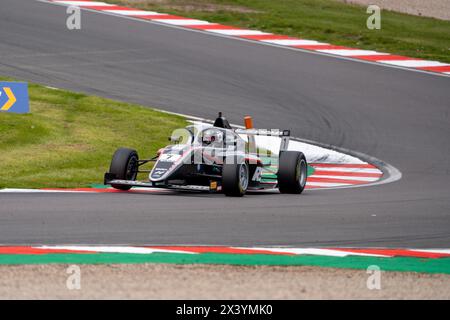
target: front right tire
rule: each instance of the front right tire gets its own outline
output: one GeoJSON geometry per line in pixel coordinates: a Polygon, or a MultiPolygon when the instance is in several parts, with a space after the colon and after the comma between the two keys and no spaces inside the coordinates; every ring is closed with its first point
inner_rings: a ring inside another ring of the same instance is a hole
{"type": "MultiPolygon", "coordinates": [[[[109,172],[115,174],[115,179],[122,180],[130,180],[134,181],[137,177],[138,167],[138,154],[136,150],[125,148],[118,148],[114,154],[112,159],[109,172]]],[[[111,186],[116,189],[123,190],[129,190],[132,186],[122,185],[116,185],[112,184],[111,186]]]]}
{"type": "Polygon", "coordinates": [[[225,195],[235,197],[240,197],[244,196],[247,190],[249,182],[249,165],[245,162],[238,164],[224,164],[222,170],[222,190],[225,195]]]}

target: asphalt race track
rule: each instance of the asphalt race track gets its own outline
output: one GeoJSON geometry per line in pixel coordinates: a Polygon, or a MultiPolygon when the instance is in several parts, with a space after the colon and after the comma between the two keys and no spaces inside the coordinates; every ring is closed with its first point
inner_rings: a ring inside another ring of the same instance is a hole
{"type": "MultiPolygon", "coordinates": [[[[117,17],[83,11],[81,31],[66,30],[66,8],[30,0],[2,0],[0,6],[0,74],[53,86],[156,107],[212,119],[221,110],[234,123],[241,123],[243,115],[252,114],[257,127],[291,129],[293,135],[362,152],[390,163],[402,172],[404,178],[394,183],[371,187],[323,191],[307,191],[302,196],[268,195],[250,195],[240,199],[230,199],[220,195],[167,194],[161,195],[121,194],[0,194],[0,244],[212,244],[235,245],[360,246],[435,248],[446,247],[450,244],[450,78],[356,62],[230,39],[117,17]]],[[[110,161],[105,158],[105,171],[110,161]]],[[[104,172],[99,172],[100,183],[104,172]]]]}

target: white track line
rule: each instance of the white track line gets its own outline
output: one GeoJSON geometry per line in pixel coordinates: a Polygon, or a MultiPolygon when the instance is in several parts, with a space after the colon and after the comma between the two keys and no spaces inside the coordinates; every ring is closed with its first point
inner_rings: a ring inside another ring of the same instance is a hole
{"type": "Polygon", "coordinates": [[[319,52],[325,53],[342,56],[358,56],[379,55],[388,55],[390,54],[377,52],[375,51],[367,50],[347,49],[320,49],[319,52]]]}
{"type": "Polygon", "coordinates": [[[437,253],[446,254],[450,254],[450,249],[408,249],[406,250],[422,252],[437,253]]]}
{"type": "Polygon", "coordinates": [[[102,11],[110,13],[128,16],[142,16],[157,15],[160,13],[150,11],[134,10],[102,10],[102,11]]]}
{"type": "Polygon", "coordinates": [[[152,21],[161,22],[167,24],[179,26],[199,25],[207,25],[211,24],[210,22],[201,20],[187,19],[154,19],[150,21],[152,21]]]}
{"type": "Polygon", "coordinates": [[[449,66],[449,64],[447,64],[435,61],[419,60],[379,60],[379,62],[386,64],[397,65],[395,66],[412,67],[428,67],[445,66],[449,66]]]}
{"type": "Polygon", "coordinates": [[[342,187],[349,186],[357,186],[352,184],[346,183],[339,183],[321,182],[313,182],[307,181],[307,182],[306,186],[309,187],[330,188],[342,187]]]}
{"type": "Polygon", "coordinates": [[[308,177],[309,178],[328,179],[334,179],[347,180],[364,181],[371,182],[379,180],[379,177],[371,177],[351,176],[345,176],[325,175],[314,175],[314,174],[308,177]]]}
{"type": "Polygon", "coordinates": [[[237,29],[205,29],[208,31],[214,33],[225,35],[235,36],[246,35],[268,35],[271,33],[267,33],[255,30],[237,29]]]}
{"type": "Polygon", "coordinates": [[[326,45],[325,43],[321,43],[317,41],[313,40],[292,39],[278,39],[280,40],[274,39],[276,40],[261,40],[260,42],[268,43],[286,46],[303,45],[326,45]]]}
{"type": "Polygon", "coordinates": [[[252,248],[236,247],[239,249],[248,249],[261,250],[268,251],[276,253],[289,253],[299,255],[315,255],[324,256],[345,257],[351,255],[364,256],[383,257],[387,257],[389,256],[374,254],[358,253],[342,251],[329,249],[304,248],[278,248],[268,247],[264,248],[260,247],[250,247],[252,248]]]}
{"type": "Polygon", "coordinates": [[[103,2],[89,1],[58,1],[58,3],[73,6],[87,7],[92,6],[114,6],[116,5],[108,4],[103,2]]]}
{"type": "Polygon", "coordinates": [[[172,253],[195,254],[192,252],[176,250],[172,250],[149,248],[142,247],[120,246],[40,246],[35,248],[41,249],[68,250],[81,251],[92,252],[115,253],[120,253],[143,254],[149,254],[161,252],[168,253],[172,253]]]}
{"type": "Polygon", "coordinates": [[[361,173],[380,173],[382,172],[378,169],[374,168],[373,169],[369,168],[358,168],[338,167],[340,166],[332,167],[316,167],[313,165],[312,165],[315,171],[333,171],[342,172],[361,173]]]}

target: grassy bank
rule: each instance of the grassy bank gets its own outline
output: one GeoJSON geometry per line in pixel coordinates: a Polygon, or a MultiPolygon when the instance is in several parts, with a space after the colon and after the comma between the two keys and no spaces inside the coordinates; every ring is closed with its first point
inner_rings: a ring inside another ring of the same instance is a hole
{"type": "MultiPolygon", "coordinates": [[[[29,84],[31,114],[0,113],[0,188],[9,187],[37,188],[42,187],[79,187],[102,182],[104,172],[108,169],[111,157],[115,149],[122,146],[134,147],[144,156],[154,155],[157,150],[167,144],[167,138],[174,129],[186,125],[183,118],[159,112],[140,106],[67,91],[50,89],[36,84],[29,84]]],[[[12,79],[0,78],[0,80],[7,81],[12,79]]]]}
{"type": "Polygon", "coordinates": [[[263,0],[104,0],[107,2],[144,9],[174,14],[242,27],[261,30],[274,33],[288,35],[340,45],[380,51],[438,61],[450,62],[450,21],[446,21],[386,11],[382,11],[382,30],[368,30],[366,26],[367,13],[365,7],[345,4],[331,0],[281,0],[277,1],[263,0]]]}

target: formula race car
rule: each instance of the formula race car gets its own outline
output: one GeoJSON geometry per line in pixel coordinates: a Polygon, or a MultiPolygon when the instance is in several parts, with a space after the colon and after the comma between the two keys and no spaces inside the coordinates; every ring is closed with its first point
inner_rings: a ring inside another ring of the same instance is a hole
{"type": "Polygon", "coordinates": [[[113,155],[109,172],[105,173],[104,183],[120,190],[128,190],[132,187],[146,187],[172,189],[186,191],[223,192],[227,196],[242,197],[247,191],[254,190],[279,189],[280,193],[299,194],[304,190],[307,179],[307,162],[303,153],[296,151],[288,151],[290,130],[275,130],[253,129],[251,118],[246,117],[246,129],[233,129],[220,112],[213,125],[202,123],[195,123],[184,128],[175,130],[170,137],[171,145],[159,150],[156,156],[150,159],[139,160],[137,151],[129,148],[119,148],[113,155]],[[273,136],[280,144],[279,152],[274,155],[270,150],[255,144],[257,136],[273,136]],[[142,181],[137,181],[137,173],[148,173],[148,180],[142,181]],[[150,162],[156,162],[151,170],[144,170],[140,167],[150,162]]]}

